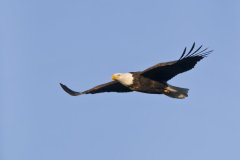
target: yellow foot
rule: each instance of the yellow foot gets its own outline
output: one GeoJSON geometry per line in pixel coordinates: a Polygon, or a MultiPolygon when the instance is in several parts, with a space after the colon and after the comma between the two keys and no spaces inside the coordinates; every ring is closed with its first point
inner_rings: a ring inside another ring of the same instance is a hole
{"type": "Polygon", "coordinates": [[[164,89],[163,92],[166,93],[170,93],[170,91],[166,89],[164,89]]]}

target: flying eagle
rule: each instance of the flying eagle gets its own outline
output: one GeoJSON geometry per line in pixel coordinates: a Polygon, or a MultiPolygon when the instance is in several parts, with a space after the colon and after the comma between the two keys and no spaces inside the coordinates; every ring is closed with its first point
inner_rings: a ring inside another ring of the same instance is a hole
{"type": "Polygon", "coordinates": [[[205,57],[214,50],[208,50],[208,48],[202,49],[202,45],[198,48],[194,50],[195,46],[194,42],[191,48],[188,52],[186,46],[181,56],[178,60],[174,61],[166,62],[157,64],[153,66],[142,71],[125,73],[117,73],[112,75],[112,81],[95,87],[91,89],[81,92],[77,92],[70,89],[66,86],[60,83],[60,84],[64,91],[73,96],[76,96],[86,94],[93,94],[105,92],[130,92],[134,91],[152,94],[164,94],[170,97],[175,98],[182,99],[188,96],[188,90],[190,89],[173,86],[166,82],[179,74],[187,71],[193,69],[196,63],[205,57]]]}

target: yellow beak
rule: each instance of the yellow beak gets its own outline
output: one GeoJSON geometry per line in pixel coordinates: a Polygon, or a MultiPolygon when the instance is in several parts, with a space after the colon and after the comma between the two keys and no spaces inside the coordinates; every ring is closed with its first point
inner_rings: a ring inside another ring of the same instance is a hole
{"type": "Polygon", "coordinates": [[[117,76],[113,74],[112,76],[112,80],[117,80],[118,77],[117,76]]]}

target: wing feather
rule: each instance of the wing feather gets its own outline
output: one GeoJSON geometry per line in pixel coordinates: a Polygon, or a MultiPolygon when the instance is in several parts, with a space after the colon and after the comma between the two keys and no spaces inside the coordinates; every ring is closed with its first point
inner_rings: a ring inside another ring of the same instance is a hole
{"type": "Polygon", "coordinates": [[[195,46],[195,42],[194,42],[190,50],[185,57],[186,57],[190,54],[191,54],[195,46]]]}
{"type": "Polygon", "coordinates": [[[133,91],[131,90],[127,87],[126,87],[120,83],[116,81],[113,81],[103,84],[97,86],[85,91],[81,92],[77,92],[72,90],[65,85],[64,85],[60,83],[60,85],[64,91],[73,96],[76,96],[84,94],[93,94],[107,92],[129,92],[133,91]]]}
{"type": "Polygon", "coordinates": [[[194,51],[195,44],[194,42],[189,52],[186,55],[186,51],[187,49],[185,48],[181,56],[178,60],[174,61],[167,62],[163,63],[160,63],[149,68],[143,71],[141,74],[142,75],[151,79],[159,81],[165,81],[165,82],[169,80],[175,76],[179,74],[187,71],[193,69],[197,62],[198,62],[205,57],[210,54],[214,50],[207,51],[208,48],[201,50],[200,50],[202,47],[202,45],[194,51]]]}

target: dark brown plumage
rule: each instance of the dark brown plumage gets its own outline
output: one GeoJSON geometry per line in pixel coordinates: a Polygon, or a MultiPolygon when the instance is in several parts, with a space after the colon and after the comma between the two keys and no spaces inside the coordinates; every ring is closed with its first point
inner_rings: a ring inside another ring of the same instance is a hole
{"type": "Polygon", "coordinates": [[[184,50],[179,60],[169,62],[161,63],[155,65],[145,70],[141,73],[142,75],[151,79],[159,81],[167,81],[179,74],[187,71],[192,69],[197,63],[198,62],[212,52],[214,50],[207,51],[207,48],[206,48],[201,51],[198,51],[203,47],[201,46],[193,52],[194,46],[195,48],[195,42],[192,47],[188,53],[186,55],[186,47],[184,50]]]}
{"type": "Polygon", "coordinates": [[[126,87],[120,83],[116,81],[112,81],[101,85],[99,85],[83,92],[77,92],[70,89],[65,85],[64,85],[60,83],[61,87],[68,93],[73,96],[77,96],[83,94],[93,94],[105,92],[129,92],[133,91],[131,90],[127,87],[126,87]]]}

